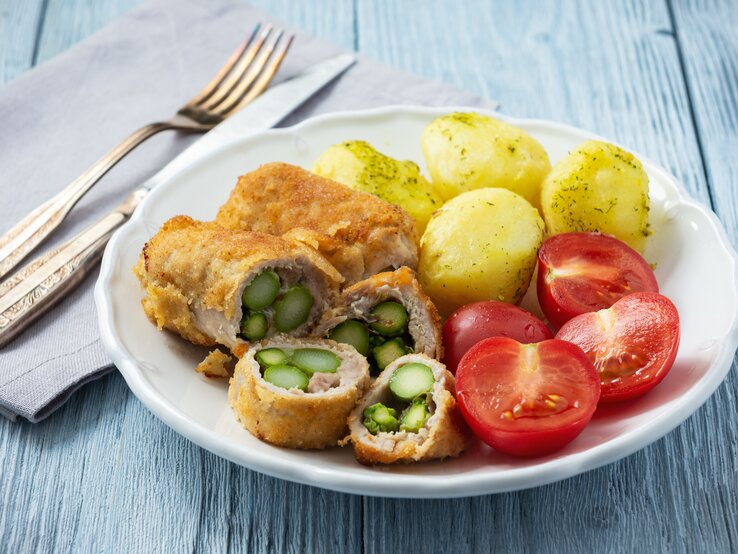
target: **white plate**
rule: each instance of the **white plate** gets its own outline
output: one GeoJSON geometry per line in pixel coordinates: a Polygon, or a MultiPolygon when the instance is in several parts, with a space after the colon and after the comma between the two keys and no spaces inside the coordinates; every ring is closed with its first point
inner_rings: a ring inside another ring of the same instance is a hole
{"type": "MultiPolygon", "coordinates": [[[[293,128],[269,131],[233,142],[210,156],[182,170],[155,189],[107,246],[95,293],[103,342],[135,395],[171,428],[208,450],[247,467],[277,477],[339,491],[397,497],[448,497],[469,496],[526,488],[559,480],[622,458],[663,436],[696,410],[718,386],[728,372],[738,343],[736,255],[714,213],[689,199],[685,191],[666,171],[640,157],[650,177],[653,234],[645,258],[657,264],[656,273],[662,292],[675,302],[682,318],[682,339],[676,363],[666,379],[648,395],[627,405],[600,410],[581,435],[560,452],[534,460],[514,460],[478,443],[456,460],[383,468],[364,467],[355,462],[350,448],[305,452],[273,447],[254,438],[236,422],[226,402],[227,384],[208,380],[192,371],[205,352],[172,335],[158,331],[146,318],[140,306],[141,291],[131,270],[145,241],[171,216],[184,213],[200,219],[213,219],[219,205],[225,201],[238,176],[268,161],[284,161],[308,168],[329,145],[348,139],[364,139],[389,155],[423,164],[419,136],[427,123],[451,109],[392,107],[377,110],[334,114],[311,119],[293,128]]],[[[556,123],[503,118],[528,131],[545,146],[553,163],[578,144],[595,135],[556,123]]]]}

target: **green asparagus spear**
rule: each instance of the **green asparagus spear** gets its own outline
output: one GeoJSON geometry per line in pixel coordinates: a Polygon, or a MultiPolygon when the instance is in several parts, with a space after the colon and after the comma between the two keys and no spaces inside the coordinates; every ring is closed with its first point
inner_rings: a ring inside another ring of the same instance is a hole
{"type": "Polygon", "coordinates": [[[370,325],[373,330],[383,335],[390,336],[401,334],[407,329],[408,319],[408,315],[404,306],[398,302],[388,301],[377,305],[371,310],[370,315],[375,319],[370,325]]]}
{"type": "Polygon", "coordinates": [[[283,365],[288,363],[289,359],[287,354],[282,350],[278,348],[267,348],[261,350],[256,353],[255,358],[263,368],[276,365],[283,365]]]}
{"type": "Polygon", "coordinates": [[[308,376],[299,369],[293,366],[284,364],[286,365],[277,365],[268,367],[264,372],[263,376],[264,380],[272,384],[285,389],[290,389],[295,388],[306,391],[309,381],[308,376]]]}
{"type": "Polygon", "coordinates": [[[241,335],[248,340],[253,341],[262,339],[266,336],[268,329],[268,324],[266,316],[262,313],[256,312],[254,313],[246,314],[242,320],[241,325],[241,335]]]}
{"type": "Polygon", "coordinates": [[[294,350],[291,360],[292,365],[296,366],[309,376],[316,372],[335,373],[341,363],[341,359],[334,353],[328,350],[316,348],[300,348],[294,350]]]}
{"type": "Polygon", "coordinates": [[[243,305],[252,310],[261,310],[271,305],[274,301],[279,293],[281,284],[280,279],[276,272],[270,270],[266,270],[255,277],[244,290],[242,296],[243,305]]]}
{"type": "Polygon", "coordinates": [[[277,331],[285,332],[294,330],[307,321],[314,301],[310,292],[305,286],[297,285],[289,288],[281,298],[277,300],[274,306],[275,311],[274,316],[274,324],[277,331]]]}
{"type": "Polygon", "coordinates": [[[431,391],[435,381],[431,368],[426,365],[419,363],[408,363],[396,369],[390,379],[389,386],[390,390],[397,399],[401,401],[410,401],[420,395],[431,391]]]}
{"type": "Polygon", "coordinates": [[[363,413],[364,417],[364,424],[371,434],[376,434],[379,432],[396,432],[399,428],[399,422],[397,418],[397,410],[387,407],[380,402],[366,408],[363,413]]]}
{"type": "Polygon", "coordinates": [[[424,426],[430,414],[425,398],[417,398],[402,412],[400,420],[400,430],[416,433],[424,426]]]}
{"type": "Polygon", "coordinates": [[[363,324],[355,320],[346,320],[338,325],[330,331],[328,338],[337,342],[351,345],[363,356],[369,355],[369,332],[363,324]]]}
{"type": "Polygon", "coordinates": [[[388,366],[392,362],[398,358],[408,353],[408,350],[401,338],[396,338],[387,341],[371,350],[375,361],[379,369],[382,370],[388,366]]]}

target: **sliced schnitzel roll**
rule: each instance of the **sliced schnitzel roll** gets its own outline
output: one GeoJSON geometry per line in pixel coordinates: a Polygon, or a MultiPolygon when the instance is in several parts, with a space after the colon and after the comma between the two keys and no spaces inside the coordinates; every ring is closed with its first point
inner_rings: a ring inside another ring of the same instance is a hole
{"type": "Polygon", "coordinates": [[[351,347],[326,340],[276,338],[253,345],[238,363],[230,383],[228,396],[230,405],[241,424],[257,438],[275,445],[299,449],[321,449],[335,445],[346,436],[348,416],[369,387],[368,362],[351,347]]]}
{"type": "Polygon", "coordinates": [[[394,271],[379,273],[355,284],[341,293],[337,306],[324,315],[314,334],[352,345],[362,354],[368,357],[377,370],[382,370],[398,357],[411,352],[421,353],[433,358],[440,359],[442,355],[441,324],[439,315],[432,301],[424,292],[413,271],[405,266],[394,271]]]}
{"type": "Polygon", "coordinates": [[[413,218],[400,208],[368,193],[359,192],[295,166],[283,163],[270,163],[240,177],[228,200],[219,211],[215,222],[227,228],[252,230],[287,237],[304,243],[316,249],[332,263],[344,277],[346,286],[388,268],[397,268],[403,265],[416,268],[418,263],[418,239],[413,218]]]}
{"type": "Polygon", "coordinates": [[[213,223],[200,222],[186,216],[178,216],[169,220],[146,244],[134,269],[145,294],[142,303],[147,316],[161,329],[172,330],[193,343],[209,346],[220,344],[229,348],[238,356],[245,351],[247,341],[260,340],[278,333],[303,336],[312,330],[322,313],[335,301],[341,276],[323,257],[310,248],[262,233],[227,230],[213,223]]]}
{"type": "Polygon", "coordinates": [[[349,417],[350,438],[357,460],[364,464],[410,463],[457,456],[466,448],[471,435],[457,407],[454,395],[454,377],[441,363],[421,354],[410,354],[397,359],[385,369],[375,381],[369,391],[360,401],[349,417]]]}

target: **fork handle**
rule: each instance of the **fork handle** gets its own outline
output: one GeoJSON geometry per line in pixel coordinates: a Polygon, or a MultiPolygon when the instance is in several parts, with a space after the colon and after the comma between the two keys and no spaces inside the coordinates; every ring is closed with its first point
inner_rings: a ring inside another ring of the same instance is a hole
{"type": "Polygon", "coordinates": [[[147,125],[134,132],[87,169],[59,193],[24,217],[21,221],[0,237],[0,280],[22,260],[54,230],[59,226],[69,212],[85,193],[118,162],[144,141],[161,131],[181,127],[170,122],[161,122],[147,125]]]}
{"type": "Polygon", "coordinates": [[[6,345],[38,318],[45,313],[81,282],[96,265],[109,238],[116,229],[125,222],[147,192],[144,188],[133,193],[115,210],[58,248],[38,258],[21,269],[0,285],[0,349],[6,345]]]}

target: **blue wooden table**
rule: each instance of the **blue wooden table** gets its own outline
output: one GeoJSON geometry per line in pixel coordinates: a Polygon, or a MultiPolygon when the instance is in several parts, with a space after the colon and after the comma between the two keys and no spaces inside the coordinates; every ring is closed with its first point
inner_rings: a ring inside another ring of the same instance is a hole
{"type": "MultiPolygon", "coordinates": [[[[131,394],[120,376],[115,373],[81,390],[64,407],[41,424],[12,424],[0,418],[0,552],[245,552],[290,551],[389,552],[532,551],[555,552],[729,552],[738,550],[738,382],[735,369],[701,410],[665,438],[622,461],[555,484],[526,491],[451,501],[412,501],[349,496],[272,479],[227,462],[186,441],[157,420],[131,394]]],[[[259,0],[252,2],[292,25],[395,66],[449,82],[499,101],[507,114],[556,120],[580,126],[632,146],[673,171],[694,196],[717,211],[735,245],[738,238],[738,7],[735,0],[633,0],[540,2],[425,0],[259,0]]],[[[0,83],[8,81],[72,45],[134,5],[140,0],[0,0],[0,83]]]]}

